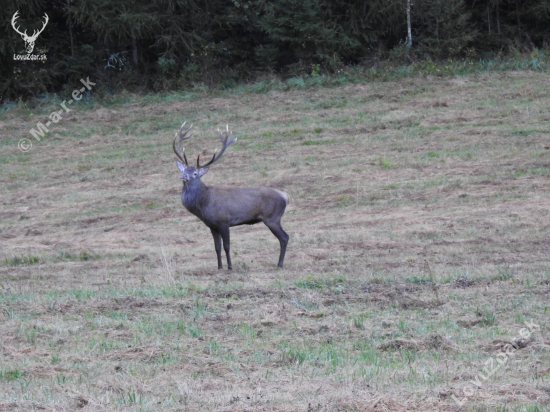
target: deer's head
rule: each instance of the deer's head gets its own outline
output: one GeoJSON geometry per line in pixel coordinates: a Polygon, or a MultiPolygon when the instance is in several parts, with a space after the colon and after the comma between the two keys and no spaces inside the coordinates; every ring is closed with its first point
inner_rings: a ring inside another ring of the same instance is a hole
{"type": "Polygon", "coordinates": [[[203,168],[201,169],[186,165],[177,160],[177,164],[178,168],[181,172],[181,180],[185,183],[192,184],[192,180],[199,179],[208,171],[208,168],[203,168]]]}
{"type": "Polygon", "coordinates": [[[25,43],[25,46],[27,53],[31,54],[34,48],[35,42],[39,35],[45,28],[49,20],[48,16],[45,12],[45,19],[42,28],[39,30],[34,30],[31,36],[27,35],[26,29],[24,32],[19,31],[19,27],[16,27],[16,21],[18,17],[18,12],[17,10],[15,14],[14,14],[11,22],[14,29],[18,34],[20,34],[25,43]]]}
{"type": "Polygon", "coordinates": [[[195,181],[200,179],[208,170],[208,167],[219,159],[222,155],[227,147],[237,140],[233,136],[232,132],[229,132],[227,125],[225,136],[218,130],[222,144],[222,148],[220,152],[213,155],[211,160],[201,165],[200,162],[200,154],[197,156],[196,167],[189,165],[185,152],[185,148],[180,150],[181,142],[190,138],[191,134],[188,134],[192,127],[192,124],[187,130],[183,130],[185,122],[182,125],[173,142],[173,149],[179,160],[176,161],[178,169],[181,171],[181,178],[184,184],[192,186],[195,181]]]}

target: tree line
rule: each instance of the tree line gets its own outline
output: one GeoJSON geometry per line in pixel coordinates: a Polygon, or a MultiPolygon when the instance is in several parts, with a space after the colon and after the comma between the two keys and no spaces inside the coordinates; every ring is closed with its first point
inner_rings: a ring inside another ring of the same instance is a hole
{"type": "Polygon", "coordinates": [[[405,64],[420,60],[491,58],[508,54],[546,48],[549,40],[550,4],[547,0],[221,0],[5,0],[0,27],[0,100],[25,98],[70,90],[84,75],[96,79],[104,90],[115,92],[119,90],[174,90],[201,84],[230,87],[238,82],[254,80],[269,73],[289,77],[319,72],[332,73],[352,65],[368,67],[390,58],[405,64]],[[48,24],[36,41],[33,53],[47,56],[45,60],[29,61],[16,59],[16,55],[27,55],[24,41],[12,26],[12,17],[18,11],[18,27],[30,34],[42,25],[47,13],[48,24]],[[408,35],[407,18],[408,5],[410,12],[411,40],[408,35]]]}

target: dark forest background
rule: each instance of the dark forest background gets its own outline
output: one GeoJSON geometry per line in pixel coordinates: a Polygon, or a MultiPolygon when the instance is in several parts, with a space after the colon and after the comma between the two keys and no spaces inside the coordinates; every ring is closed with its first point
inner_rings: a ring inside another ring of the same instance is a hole
{"type": "Polygon", "coordinates": [[[89,76],[106,91],[163,91],[180,89],[199,84],[224,88],[274,74],[283,78],[306,75],[330,74],[350,68],[371,68],[386,60],[406,65],[429,61],[490,59],[547,49],[549,41],[550,0],[412,0],[411,5],[412,47],[404,45],[407,34],[406,0],[275,0],[271,1],[189,0],[4,0],[0,28],[0,101],[22,99],[73,89],[80,78],[89,76]],[[44,13],[49,15],[49,24],[37,40],[33,54],[47,54],[46,62],[14,61],[13,54],[26,54],[23,41],[11,26],[12,15],[18,10],[20,17],[17,23],[29,33],[41,26],[44,13]]]}

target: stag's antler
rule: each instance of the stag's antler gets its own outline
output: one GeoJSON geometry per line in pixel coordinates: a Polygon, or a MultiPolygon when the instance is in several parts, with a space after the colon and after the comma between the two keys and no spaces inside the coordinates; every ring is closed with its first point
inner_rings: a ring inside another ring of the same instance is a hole
{"type": "Polygon", "coordinates": [[[173,149],[178,158],[188,167],[188,162],[185,153],[185,148],[182,149],[180,155],[180,145],[182,141],[190,138],[191,134],[187,135],[193,126],[192,124],[187,130],[183,131],[183,128],[186,123],[185,121],[181,126],[180,131],[176,133],[175,138],[173,142],[173,149]],[[178,140],[177,145],[177,150],[176,147],[176,140],[178,140]]]}
{"type": "Polygon", "coordinates": [[[19,11],[16,11],[12,18],[12,26],[16,32],[22,36],[26,40],[32,41],[36,39],[40,33],[44,30],[46,26],[49,21],[49,17],[45,12],[45,20],[43,24],[43,27],[39,30],[34,30],[33,34],[34,35],[30,36],[27,35],[27,31],[21,32],[17,26],[16,28],[16,21],[19,16],[18,15],[19,11]]]}
{"type": "Polygon", "coordinates": [[[22,36],[27,36],[26,31],[26,29],[24,33],[22,33],[15,24],[16,23],[16,19],[20,16],[18,16],[19,11],[15,11],[17,12],[13,15],[11,23],[12,23],[12,26],[16,32],[22,36]]]}
{"type": "Polygon", "coordinates": [[[45,20],[41,29],[37,31],[37,30],[34,31],[32,37],[31,35],[31,39],[36,40],[36,39],[40,33],[44,30],[46,26],[49,21],[49,18],[47,14],[45,12],[45,20]]]}
{"type": "Polygon", "coordinates": [[[225,135],[218,130],[222,144],[222,150],[218,153],[213,155],[212,159],[204,165],[200,165],[199,159],[201,154],[198,155],[197,160],[197,169],[201,169],[211,165],[217,161],[222,155],[227,148],[238,139],[234,138],[232,132],[229,132],[228,126],[227,124],[225,135]]]}

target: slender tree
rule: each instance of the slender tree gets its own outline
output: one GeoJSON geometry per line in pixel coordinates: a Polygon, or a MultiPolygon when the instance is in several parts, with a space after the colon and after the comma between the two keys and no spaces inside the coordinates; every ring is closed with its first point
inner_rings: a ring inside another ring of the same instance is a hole
{"type": "Polygon", "coordinates": [[[410,48],[412,45],[412,41],[411,20],[411,0],[407,0],[406,8],[407,22],[407,36],[406,40],[405,45],[410,48]]]}

